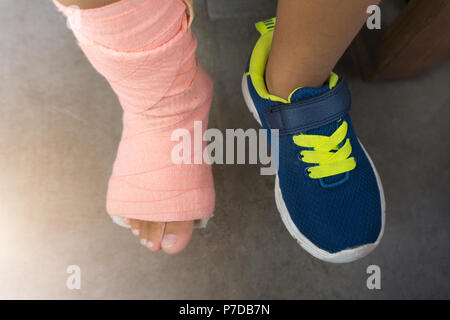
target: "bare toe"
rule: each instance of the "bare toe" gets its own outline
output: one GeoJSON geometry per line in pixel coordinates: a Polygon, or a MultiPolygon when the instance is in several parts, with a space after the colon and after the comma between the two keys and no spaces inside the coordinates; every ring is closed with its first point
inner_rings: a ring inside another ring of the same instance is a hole
{"type": "Polygon", "coordinates": [[[184,221],[180,222],[167,222],[165,228],[163,238],[162,236],[161,246],[164,251],[169,254],[175,254],[181,252],[188,244],[192,234],[193,228],[193,221],[184,221]]]}
{"type": "Polygon", "coordinates": [[[140,220],[130,219],[129,226],[130,224],[131,231],[133,235],[138,236],[139,236],[140,232],[140,225],[141,221],[140,220]]]}
{"type": "Polygon", "coordinates": [[[139,237],[141,245],[145,246],[152,251],[157,251],[162,249],[169,254],[175,254],[180,252],[188,245],[193,229],[193,221],[172,222],[166,223],[161,222],[141,221],[143,220],[130,219],[129,222],[131,228],[131,232],[137,237],[139,237]]]}
{"type": "Polygon", "coordinates": [[[161,238],[162,240],[165,224],[166,223],[156,222],[146,222],[148,226],[148,233],[146,245],[149,250],[153,251],[157,251],[161,249],[161,238]]]}

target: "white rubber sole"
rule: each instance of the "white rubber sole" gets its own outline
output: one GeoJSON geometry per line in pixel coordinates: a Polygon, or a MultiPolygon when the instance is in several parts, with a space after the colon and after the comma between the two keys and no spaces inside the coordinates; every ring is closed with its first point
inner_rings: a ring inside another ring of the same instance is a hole
{"type": "MultiPolygon", "coordinates": [[[[362,144],[360,143],[375,173],[380,195],[382,218],[382,223],[381,230],[376,242],[340,251],[336,253],[330,253],[318,247],[309,240],[300,232],[291,218],[282,196],[281,190],[279,184],[279,180],[278,175],[276,175],[275,184],[275,202],[284,224],[293,238],[298,242],[300,246],[313,256],[321,260],[332,263],[348,263],[359,259],[367,255],[377,247],[384,233],[385,221],[385,198],[381,180],[372,160],[362,144]]],[[[261,126],[261,120],[249,92],[246,73],[244,74],[242,80],[242,90],[244,99],[249,110],[261,126]]]]}

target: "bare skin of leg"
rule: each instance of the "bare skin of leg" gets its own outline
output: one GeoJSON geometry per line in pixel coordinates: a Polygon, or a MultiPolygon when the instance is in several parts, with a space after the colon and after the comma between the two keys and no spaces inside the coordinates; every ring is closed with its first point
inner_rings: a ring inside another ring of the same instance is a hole
{"type": "Polygon", "coordinates": [[[321,87],[327,79],[337,62],[365,22],[367,18],[366,10],[369,5],[378,4],[380,0],[313,0],[278,0],[277,19],[272,46],[266,69],[266,83],[268,91],[272,94],[286,99],[293,90],[299,86],[316,87],[321,87]]]}
{"type": "MultiPolygon", "coordinates": [[[[145,221],[133,219],[129,219],[128,222],[134,235],[140,238],[140,243],[152,251],[157,251],[162,250],[169,254],[175,254],[181,252],[188,244],[192,234],[194,222],[192,221],[168,222],[157,222],[145,221]]],[[[81,9],[89,9],[98,8],[121,0],[57,0],[62,4],[67,6],[74,5],[78,6],[81,9]]],[[[193,17],[193,0],[187,0],[186,2],[190,11],[190,22],[193,17]]]]}

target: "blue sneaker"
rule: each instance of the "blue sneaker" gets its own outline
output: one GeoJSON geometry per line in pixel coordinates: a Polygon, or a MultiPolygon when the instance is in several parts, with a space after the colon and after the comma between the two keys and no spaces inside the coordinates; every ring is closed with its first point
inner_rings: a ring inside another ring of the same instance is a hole
{"type": "Polygon", "coordinates": [[[256,28],[261,34],[251,54],[247,68],[242,80],[242,89],[246,104],[258,122],[266,129],[278,129],[279,141],[279,160],[275,186],[275,201],[285,226],[302,247],[315,257],[327,262],[342,263],[354,261],[368,254],[378,245],[383,234],[385,217],[385,203],[383,190],[379,176],[372,161],[355,134],[348,112],[351,104],[351,99],[346,80],[332,73],[323,88],[297,88],[290,95],[288,100],[269,94],[265,85],[264,72],[272,41],[275,18],[256,23],[256,28]]]}

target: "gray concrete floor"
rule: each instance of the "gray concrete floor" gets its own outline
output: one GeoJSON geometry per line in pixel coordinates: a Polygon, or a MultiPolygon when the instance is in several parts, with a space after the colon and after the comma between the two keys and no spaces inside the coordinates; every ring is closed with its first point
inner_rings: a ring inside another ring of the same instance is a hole
{"type": "MultiPolygon", "coordinates": [[[[355,263],[340,265],[327,264],[313,258],[300,248],[285,229],[275,207],[273,195],[274,177],[260,176],[258,165],[215,165],[214,172],[217,195],[217,207],[214,218],[205,230],[196,231],[189,247],[181,255],[171,256],[147,251],[131,233],[112,224],[104,209],[106,187],[121,131],[121,107],[105,80],[94,71],[77,46],[63,19],[49,1],[3,0],[0,4],[0,78],[0,215],[4,226],[0,234],[0,298],[39,298],[208,299],[237,299],[370,298],[450,298],[450,281],[449,150],[448,146],[450,97],[449,88],[450,60],[422,77],[403,81],[371,84],[362,82],[347,55],[337,69],[348,76],[353,96],[352,116],[357,131],[376,164],[382,178],[387,198],[387,225],[383,241],[371,255],[355,263]],[[372,264],[380,265],[382,274],[382,289],[373,291],[366,289],[366,268],[372,264]],[[67,265],[79,265],[82,271],[82,289],[70,291],[66,287],[67,265]]],[[[246,109],[240,93],[240,79],[250,50],[257,37],[252,25],[255,19],[243,18],[208,21],[204,0],[197,0],[197,17],[194,28],[199,39],[199,59],[215,80],[215,93],[210,126],[218,128],[259,128],[246,109]]]]}

